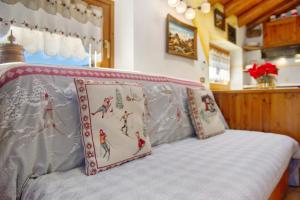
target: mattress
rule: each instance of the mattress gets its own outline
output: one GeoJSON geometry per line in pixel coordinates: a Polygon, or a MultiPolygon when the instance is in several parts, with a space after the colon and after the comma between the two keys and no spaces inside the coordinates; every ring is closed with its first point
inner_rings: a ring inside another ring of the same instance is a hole
{"type": "Polygon", "coordinates": [[[22,200],[55,200],[78,199],[91,200],[95,199],[108,200],[194,200],[264,200],[268,199],[287,167],[291,158],[297,147],[297,142],[291,138],[281,135],[245,131],[227,130],[224,134],[205,140],[199,140],[195,138],[189,138],[174,143],[161,145],[154,148],[152,155],[120,166],[93,176],[85,176],[83,167],[60,173],[56,172],[51,174],[42,176],[34,180],[30,180],[25,186],[22,192],[22,200]]]}

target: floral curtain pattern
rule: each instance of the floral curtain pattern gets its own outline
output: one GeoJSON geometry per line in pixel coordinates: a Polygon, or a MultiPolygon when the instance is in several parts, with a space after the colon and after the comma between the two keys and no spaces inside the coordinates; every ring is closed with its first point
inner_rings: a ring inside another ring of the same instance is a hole
{"type": "MultiPolygon", "coordinates": [[[[0,36],[6,35],[12,27],[21,27],[32,31],[32,36],[31,41],[34,42],[36,33],[33,31],[38,31],[44,34],[43,39],[49,39],[49,42],[44,41],[44,44],[57,49],[55,54],[59,54],[59,50],[56,44],[60,43],[59,48],[66,48],[70,46],[70,41],[68,45],[64,45],[63,41],[69,41],[66,38],[77,38],[81,40],[86,52],[88,52],[89,46],[91,43],[92,51],[102,52],[102,38],[103,32],[102,27],[103,23],[102,8],[88,5],[84,2],[80,0],[55,0],[0,0],[0,36]],[[53,38],[58,38],[64,37],[65,39],[61,39],[53,43],[53,38]],[[51,38],[49,35],[50,32],[51,38]]],[[[30,43],[29,38],[26,42],[19,40],[26,50],[28,49],[26,44],[30,43]]],[[[30,46],[32,52],[39,50],[40,48],[33,49],[30,46]]],[[[83,55],[75,54],[74,57],[83,57],[83,55]]],[[[45,53],[49,52],[49,48],[45,53]]]]}

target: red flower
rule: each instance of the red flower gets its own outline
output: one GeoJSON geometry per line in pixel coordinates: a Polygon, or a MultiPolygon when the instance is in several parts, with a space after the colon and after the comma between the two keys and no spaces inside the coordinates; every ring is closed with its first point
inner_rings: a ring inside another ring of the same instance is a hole
{"type": "Polygon", "coordinates": [[[278,73],[278,69],[277,71],[276,65],[274,65],[270,63],[265,63],[267,64],[264,64],[266,68],[266,73],[269,74],[273,74],[277,75],[278,73]]]}
{"type": "Polygon", "coordinates": [[[88,131],[86,131],[85,134],[86,137],[90,136],[90,132],[88,131]]]}
{"type": "Polygon", "coordinates": [[[266,63],[258,67],[257,66],[256,64],[252,65],[254,66],[248,70],[248,72],[252,77],[256,79],[261,77],[262,76],[266,76],[272,74],[276,75],[278,74],[278,70],[276,66],[277,65],[274,65],[270,63],[266,63]]]}
{"type": "Polygon", "coordinates": [[[80,98],[81,102],[84,102],[86,98],[85,96],[81,96],[80,98]]]}
{"type": "Polygon", "coordinates": [[[259,76],[257,72],[257,66],[255,63],[252,67],[252,69],[251,67],[248,71],[251,76],[256,79],[256,78],[260,77],[259,76]]]}
{"type": "Polygon", "coordinates": [[[88,123],[84,123],[84,127],[87,129],[91,128],[90,127],[90,124],[88,123]]]}
{"type": "Polygon", "coordinates": [[[81,92],[83,92],[85,90],[84,87],[80,87],[79,90],[81,92]]]}
{"type": "Polygon", "coordinates": [[[91,149],[92,148],[92,144],[89,143],[85,146],[89,149],[91,149]]]}
{"type": "Polygon", "coordinates": [[[258,67],[257,70],[257,76],[260,77],[266,75],[267,75],[266,72],[266,66],[264,65],[262,65],[258,67]]]}
{"type": "Polygon", "coordinates": [[[94,156],[93,152],[90,151],[88,152],[87,153],[88,158],[90,158],[94,156]]]}
{"type": "Polygon", "coordinates": [[[93,167],[95,166],[95,162],[91,161],[93,162],[90,162],[90,166],[93,167]]]}
{"type": "Polygon", "coordinates": [[[83,110],[87,109],[87,105],[85,104],[83,104],[82,107],[83,110]]]}
{"type": "Polygon", "coordinates": [[[90,172],[90,175],[94,175],[98,172],[97,171],[96,169],[92,169],[90,172]]]}
{"type": "Polygon", "coordinates": [[[83,121],[88,121],[89,117],[85,115],[83,118],[83,121]]]}

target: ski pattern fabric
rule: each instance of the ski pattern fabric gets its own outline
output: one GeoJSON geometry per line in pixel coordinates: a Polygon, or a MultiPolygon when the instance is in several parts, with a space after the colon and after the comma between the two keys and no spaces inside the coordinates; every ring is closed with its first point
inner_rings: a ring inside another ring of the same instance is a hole
{"type": "MultiPolygon", "coordinates": [[[[165,77],[108,70],[82,69],[15,64],[7,67],[1,66],[0,73],[0,166],[0,199],[14,199],[21,194],[22,187],[29,178],[35,177],[54,172],[66,171],[81,166],[84,161],[84,151],[81,139],[81,133],[79,102],[85,99],[78,100],[73,78],[85,78],[102,81],[136,82],[143,85],[146,105],[144,117],[145,123],[144,131],[138,132],[141,138],[149,136],[152,146],[161,143],[169,143],[192,136],[194,134],[192,125],[186,112],[186,86],[202,87],[200,83],[193,82],[165,77]],[[181,117],[176,117],[179,112],[181,117]]],[[[105,107],[94,115],[99,119],[106,119],[112,112],[116,112],[127,102],[135,102],[139,100],[132,92],[120,96],[116,90],[110,95],[114,97],[112,101],[101,99],[98,103],[98,107],[91,112],[95,112],[104,103],[105,107]]],[[[138,150],[138,141],[136,132],[127,132],[133,136],[136,150],[138,150]]],[[[103,143],[102,148],[108,150],[110,141],[107,139],[107,146],[103,143]]],[[[119,117],[120,129],[124,126],[124,120],[119,117]]],[[[131,119],[132,115],[128,115],[128,123],[131,119]]],[[[125,126],[122,133],[126,134],[125,126]]],[[[109,156],[107,152],[105,159],[109,156]]],[[[100,147],[100,137],[98,139],[100,147]]],[[[100,133],[98,129],[98,138],[100,133]]]]}
{"type": "Polygon", "coordinates": [[[145,137],[143,133],[144,129],[144,122],[143,118],[145,110],[144,96],[142,85],[137,83],[115,82],[116,81],[109,82],[97,81],[82,79],[74,79],[80,104],[79,107],[81,115],[82,134],[82,139],[85,151],[85,166],[87,175],[94,175],[97,173],[136,159],[149,155],[151,152],[151,144],[148,136],[145,137]],[[123,96],[127,98],[122,99],[123,96]]]}

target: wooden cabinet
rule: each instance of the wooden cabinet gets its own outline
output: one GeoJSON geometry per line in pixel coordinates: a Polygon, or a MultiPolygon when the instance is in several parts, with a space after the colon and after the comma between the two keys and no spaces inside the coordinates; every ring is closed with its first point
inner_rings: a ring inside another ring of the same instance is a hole
{"type": "Polygon", "coordinates": [[[272,90],[253,90],[231,91],[215,91],[214,93],[216,100],[228,123],[231,129],[236,129],[257,131],[278,133],[290,136],[300,142],[300,89],[276,89],[272,90]]]}
{"type": "Polygon", "coordinates": [[[300,44],[300,16],[296,17],[290,17],[271,22],[265,23],[264,26],[264,48],[278,47],[283,46],[291,45],[300,44]]]}

